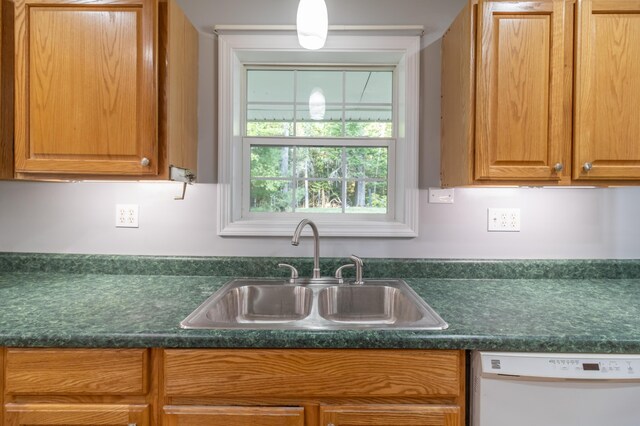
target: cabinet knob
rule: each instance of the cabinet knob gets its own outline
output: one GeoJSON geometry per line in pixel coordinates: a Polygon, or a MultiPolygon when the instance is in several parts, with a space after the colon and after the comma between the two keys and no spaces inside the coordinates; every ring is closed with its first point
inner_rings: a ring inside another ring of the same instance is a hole
{"type": "Polygon", "coordinates": [[[148,158],[144,157],[141,160],[141,166],[146,167],[150,165],[150,160],[148,158]]]}
{"type": "Polygon", "coordinates": [[[328,423],[327,426],[336,426],[332,423],[328,423]]]}
{"type": "Polygon", "coordinates": [[[555,172],[561,172],[564,168],[563,164],[561,163],[556,163],[553,168],[555,172]]]}
{"type": "Polygon", "coordinates": [[[583,164],[583,169],[585,172],[589,172],[592,168],[593,167],[592,163],[588,162],[587,162],[583,164]]]}

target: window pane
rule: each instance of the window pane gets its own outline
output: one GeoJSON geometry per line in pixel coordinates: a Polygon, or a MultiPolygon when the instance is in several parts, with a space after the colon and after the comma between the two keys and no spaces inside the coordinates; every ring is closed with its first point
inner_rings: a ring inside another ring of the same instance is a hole
{"type": "Polygon", "coordinates": [[[386,182],[349,181],[347,183],[347,200],[346,213],[353,213],[386,214],[387,210],[388,187],[386,182]]]}
{"type": "Polygon", "coordinates": [[[345,136],[355,138],[389,138],[393,137],[393,132],[392,123],[377,122],[373,123],[367,122],[347,122],[345,125],[345,136]]]}
{"type": "Polygon", "coordinates": [[[293,104],[294,100],[294,70],[247,70],[247,103],[263,102],[270,103],[284,103],[293,104]]]}
{"type": "Polygon", "coordinates": [[[247,136],[280,137],[287,137],[292,135],[293,131],[293,122],[247,122],[247,136]]]}
{"type": "Polygon", "coordinates": [[[387,176],[388,158],[388,151],[386,147],[380,148],[347,148],[347,174],[347,178],[376,178],[386,180],[387,176]]]}
{"type": "Polygon", "coordinates": [[[309,99],[315,88],[321,90],[326,103],[336,103],[341,104],[343,101],[343,71],[311,70],[307,71],[297,71],[297,103],[309,103],[309,99]]]}
{"type": "Polygon", "coordinates": [[[392,104],[393,98],[393,94],[392,90],[393,84],[393,75],[392,71],[348,71],[346,74],[346,103],[381,103],[392,104]]]}
{"type": "Polygon", "coordinates": [[[296,151],[296,158],[297,162],[296,169],[296,173],[297,177],[314,178],[341,178],[343,174],[342,171],[342,148],[324,147],[298,147],[296,151]]]}
{"type": "Polygon", "coordinates": [[[385,106],[372,106],[350,105],[345,105],[345,120],[349,122],[392,122],[392,109],[391,105],[385,106]]]}
{"type": "Polygon", "coordinates": [[[326,138],[337,137],[375,138],[393,138],[393,71],[384,71],[304,70],[262,70],[247,70],[246,136],[285,137],[289,136],[326,138]]]}
{"type": "MultiPolygon", "coordinates": [[[[342,119],[342,105],[326,105],[322,119],[315,119],[311,117],[310,108],[308,104],[298,104],[296,110],[296,120],[299,122],[309,122],[313,123],[324,122],[335,122],[341,125],[342,119]]],[[[339,135],[330,135],[333,136],[342,136],[341,132],[339,135]]]]}
{"type": "Polygon", "coordinates": [[[293,174],[293,147],[271,146],[251,146],[251,167],[250,169],[252,178],[261,177],[291,177],[293,174]]]}
{"type": "Polygon", "coordinates": [[[296,212],[311,213],[342,213],[342,183],[339,181],[316,181],[300,180],[297,184],[297,201],[296,212]]]}
{"type": "Polygon", "coordinates": [[[296,135],[300,137],[342,137],[342,122],[300,122],[296,124],[296,135]]]}
{"type": "Polygon", "coordinates": [[[250,212],[292,212],[292,207],[293,188],[290,181],[274,180],[256,180],[252,179],[250,186],[250,212]]]}

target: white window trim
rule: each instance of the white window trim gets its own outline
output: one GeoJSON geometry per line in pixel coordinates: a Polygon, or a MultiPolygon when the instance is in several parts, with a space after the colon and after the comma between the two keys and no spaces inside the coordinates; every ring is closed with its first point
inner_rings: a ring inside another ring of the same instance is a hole
{"type": "Polygon", "coordinates": [[[241,94],[243,66],[239,56],[250,58],[252,53],[261,54],[268,52],[301,52],[301,57],[308,53],[300,48],[295,34],[221,34],[218,38],[218,126],[219,179],[218,184],[218,236],[290,236],[301,218],[309,217],[319,226],[322,236],[343,237],[414,237],[418,236],[419,210],[418,171],[419,125],[419,101],[420,39],[415,36],[392,36],[331,35],[322,51],[324,55],[333,52],[358,52],[366,63],[377,57],[388,57],[390,53],[398,54],[398,95],[405,102],[398,102],[396,128],[395,176],[390,176],[390,182],[395,181],[394,217],[390,220],[362,220],[361,216],[350,219],[350,215],[302,214],[275,215],[261,219],[242,217],[243,167],[243,136],[241,132],[241,112],[243,108],[241,94]]]}

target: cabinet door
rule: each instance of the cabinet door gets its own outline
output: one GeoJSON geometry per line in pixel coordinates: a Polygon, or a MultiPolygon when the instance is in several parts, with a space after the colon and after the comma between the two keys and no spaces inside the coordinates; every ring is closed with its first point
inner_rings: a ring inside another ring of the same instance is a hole
{"type": "Polygon", "coordinates": [[[149,351],[145,349],[51,349],[29,348],[8,348],[5,357],[5,394],[10,395],[140,395],[146,394],[149,381],[148,375],[149,351]]]}
{"type": "Polygon", "coordinates": [[[92,175],[148,175],[157,173],[157,107],[155,74],[156,66],[157,0],[16,0],[16,89],[15,172],[92,175]]]}
{"type": "Polygon", "coordinates": [[[164,425],[169,426],[292,426],[304,426],[304,409],[300,407],[239,407],[227,406],[223,407],[203,406],[168,406],[164,408],[165,414],[164,425]]]}
{"type": "Polygon", "coordinates": [[[5,425],[13,426],[40,425],[44,426],[63,425],[75,425],[79,426],[88,425],[126,425],[147,426],[149,422],[149,413],[147,405],[98,404],[30,404],[7,404],[5,410],[5,425]]]}
{"type": "Polygon", "coordinates": [[[360,406],[321,406],[320,411],[320,426],[386,426],[390,425],[399,426],[461,426],[460,408],[455,406],[404,405],[372,406],[364,405],[360,406]]]}
{"type": "Polygon", "coordinates": [[[504,2],[480,0],[479,9],[476,108],[476,132],[475,178],[481,180],[531,180],[552,181],[561,179],[564,167],[566,147],[569,142],[563,135],[564,79],[564,0],[504,2]]]}
{"type": "Polygon", "coordinates": [[[640,2],[636,0],[583,0],[578,3],[576,49],[576,93],[573,179],[588,180],[625,179],[640,180],[640,2]]]}
{"type": "Polygon", "coordinates": [[[7,0],[0,0],[0,179],[10,179],[14,177],[13,154],[13,74],[13,14],[12,8],[13,4],[7,0]]]}

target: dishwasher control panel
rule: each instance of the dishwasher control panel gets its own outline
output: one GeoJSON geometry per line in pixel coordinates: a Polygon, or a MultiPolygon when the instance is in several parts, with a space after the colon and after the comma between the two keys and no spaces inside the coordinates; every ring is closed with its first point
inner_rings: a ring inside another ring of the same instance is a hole
{"type": "Polygon", "coordinates": [[[640,355],[575,354],[517,353],[480,352],[482,373],[509,376],[544,377],[565,379],[640,379],[640,355]]]}

